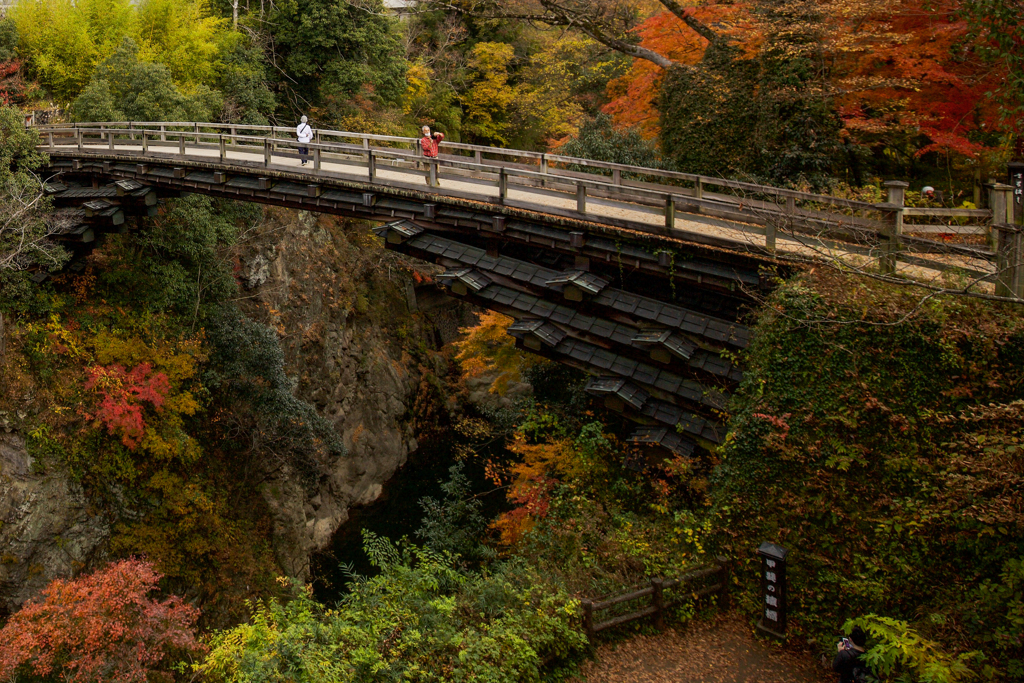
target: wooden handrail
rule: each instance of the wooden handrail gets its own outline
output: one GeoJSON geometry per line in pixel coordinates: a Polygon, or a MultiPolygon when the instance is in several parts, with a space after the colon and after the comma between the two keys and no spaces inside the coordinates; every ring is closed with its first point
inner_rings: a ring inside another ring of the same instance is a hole
{"type": "Polygon", "coordinates": [[[729,577],[729,563],[724,557],[717,557],[714,564],[696,568],[675,579],[653,579],[649,586],[623,594],[597,601],[584,599],[581,603],[583,626],[591,642],[600,631],[651,616],[656,617],[660,628],[663,624],[665,611],[681,601],[665,602],[663,591],[670,588],[679,586],[705,578],[718,575],[718,582],[692,591],[689,596],[695,598],[715,593],[724,601],[728,587],[729,577]],[[620,615],[595,623],[595,613],[623,603],[641,599],[650,596],[652,604],[637,611],[620,615]]]}
{"type": "MultiPolygon", "coordinates": [[[[614,218],[588,208],[588,197],[611,200],[612,205],[642,215],[662,214],[668,234],[707,242],[707,237],[675,227],[677,214],[685,214],[691,220],[763,236],[766,250],[773,253],[779,240],[872,255],[883,254],[883,266],[891,272],[897,260],[912,261],[911,254],[944,253],[995,261],[995,251],[949,245],[919,237],[906,236],[902,232],[932,232],[944,226],[904,224],[904,217],[914,216],[988,219],[993,212],[986,209],[934,209],[903,206],[903,183],[895,183],[889,198],[896,203],[868,203],[742,182],[557,155],[446,142],[441,147],[475,153],[472,157],[446,153],[436,160],[425,160],[414,138],[315,129],[315,142],[301,143],[294,139],[294,129],[284,127],[186,122],[89,122],[37,126],[45,135],[41,147],[58,150],[64,147],[94,147],[96,137],[112,151],[116,139],[129,140],[158,155],[193,156],[185,149],[220,149],[221,162],[228,161],[226,149],[262,155],[265,167],[272,166],[276,150],[307,148],[314,160],[313,173],[321,177],[354,175],[350,169],[325,171],[321,163],[342,160],[342,166],[366,167],[369,173],[361,179],[376,182],[379,162],[389,159],[394,169],[411,169],[418,166],[433,179],[472,179],[476,184],[497,188],[497,194],[462,190],[447,190],[451,196],[490,202],[572,218],[580,217],[616,227],[666,234],[646,218],[614,218]],[[555,192],[576,200],[574,210],[554,206],[549,202],[508,198],[509,184],[524,192],[555,192]],[[693,187],[623,179],[622,173],[693,183],[693,187]],[[613,176],[591,174],[557,167],[551,164],[589,166],[613,170],[613,176]],[[866,252],[853,243],[841,247],[828,239],[869,240],[866,252]],[[709,187],[746,191],[756,197],[709,191],[709,187]],[[371,141],[408,144],[412,149],[371,145],[371,141]],[[823,210],[828,206],[859,211],[861,216],[823,210]],[[513,158],[510,162],[482,158],[485,153],[513,158]],[[524,158],[540,160],[538,165],[517,163],[524,158]]],[[[988,226],[956,226],[969,235],[988,232],[988,226]]],[[[741,246],[745,243],[735,237],[711,238],[741,246]]],[[[397,187],[411,187],[400,179],[388,181],[397,187]]],[[[937,262],[938,269],[951,267],[937,262]]]]}

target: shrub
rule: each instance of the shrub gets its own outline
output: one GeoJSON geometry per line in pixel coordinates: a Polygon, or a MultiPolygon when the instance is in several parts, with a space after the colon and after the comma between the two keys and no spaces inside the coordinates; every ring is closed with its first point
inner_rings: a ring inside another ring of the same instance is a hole
{"type": "Polygon", "coordinates": [[[0,681],[13,681],[35,677],[79,683],[107,682],[134,683],[171,679],[171,666],[180,656],[203,651],[193,632],[200,611],[175,596],[159,601],[150,597],[161,577],[148,562],[124,559],[90,575],[73,580],[54,580],[43,592],[43,600],[27,602],[0,631],[0,681]]]}

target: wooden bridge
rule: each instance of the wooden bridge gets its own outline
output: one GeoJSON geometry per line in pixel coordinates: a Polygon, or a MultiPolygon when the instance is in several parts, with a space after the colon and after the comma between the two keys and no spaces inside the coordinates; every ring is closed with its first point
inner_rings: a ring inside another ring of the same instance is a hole
{"type": "Polygon", "coordinates": [[[587,390],[644,426],[633,438],[689,456],[698,445],[711,446],[724,437],[720,424],[729,395],[742,375],[729,359],[750,340],[742,314],[793,261],[832,259],[919,277],[935,277],[954,266],[1004,296],[1022,297],[1019,230],[1009,225],[1009,186],[991,188],[991,210],[904,208],[905,183],[888,183],[888,202],[875,204],[733,181],[547,154],[444,142],[438,160],[421,157],[416,139],[319,130],[310,144],[296,143],[293,129],[225,124],[106,122],[40,126],[41,148],[52,157],[46,191],[72,219],[64,239],[88,246],[103,230],[124,224],[125,215],[154,215],[158,198],[191,192],[347,216],[382,223],[377,231],[388,247],[447,267],[440,279],[450,294],[516,318],[509,330],[520,346],[592,373],[587,390]],[[929,237],[937,232],[956,233],[977,244],[950,244],[929,237]],[[301,165],[299,147],[307,148],[308,164],[301,165]]]}

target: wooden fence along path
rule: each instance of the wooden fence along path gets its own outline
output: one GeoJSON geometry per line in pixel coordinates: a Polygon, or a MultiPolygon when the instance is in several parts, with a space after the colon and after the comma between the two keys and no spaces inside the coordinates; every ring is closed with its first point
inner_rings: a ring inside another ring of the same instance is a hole
{"type": "Polygon", "coordinates": [[[581,604],[584,629],[592,642],[598,632],[649,617],[654,617],[656,627],[662,630],[665,626],[665,615],[668,610],[690,600],[713,594],[719,596],[720,604],[725,602],[729,580],[729,564],[725,558],[717,557],[714,564],[698,567],[675,579],[652,579],[649,586],[624,594],[597,601],[584,599],[581,604]],[[597,614],[623,604],[648,599],[650,604],[636,611],[619,614],[600,621],[594,621],[597,614]],[[677,587],[684,588],[699,584],[713,577],[716,582],[695,587],[670,600],[666,600],[666,591],[677,587]]]}
{"type": "Polygon", "coordinates": [[[1020,228],[1012,224],[1012,187],[1001,184],[989,185],[989,209],[918,208],[904,205],[907,183],[889,180],[887,202],[871,203],[700,175],[617,164],[558,155],[442,141],[440,159],[423,158],[417,139],[316,129],[313,143],[298,143],[291,128],[186,122],[103,122],[38,126],[44,150],[51,152],[183,159],[227,167],[263,167],[418,191],[426,186],[437,195],[486,202],[635,231],[670,235],[685,240],[727,248],[759,251],[790,258],[839,259],[853,266],[877,266],[881,272],[930,278],[952,268],[994,285],[997,295],[1024,297],[1024,274],[1020,228]],[[975,240],[977,244],[953,243],[933,238],[937,233],[975,240]],[[300,166],[299,148],[308,148],[309,167],[300,166]]]}

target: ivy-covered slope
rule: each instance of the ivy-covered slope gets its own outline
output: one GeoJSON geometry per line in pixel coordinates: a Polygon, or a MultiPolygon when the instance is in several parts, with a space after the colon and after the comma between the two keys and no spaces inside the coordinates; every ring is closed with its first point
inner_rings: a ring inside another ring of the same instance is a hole
{"type": "Polygon", "coordinates": [[[741,559],[742,604],[751,614],[760,612],[754,548],[767,539],[790,548],[790,632],[830,646],[846,618],[871,613],[904,619],[954,651],[982,650],[991,669],[1020,677],[1024,626],[1024,456],[1024,317],[1021,308],[964,298],[924,298],[920,291],[816,271],[781,286],[763,310],[747,360],[748,371],[734,406],[734,419],[712,487],[711,502],[722,551],[741,559]]]}

